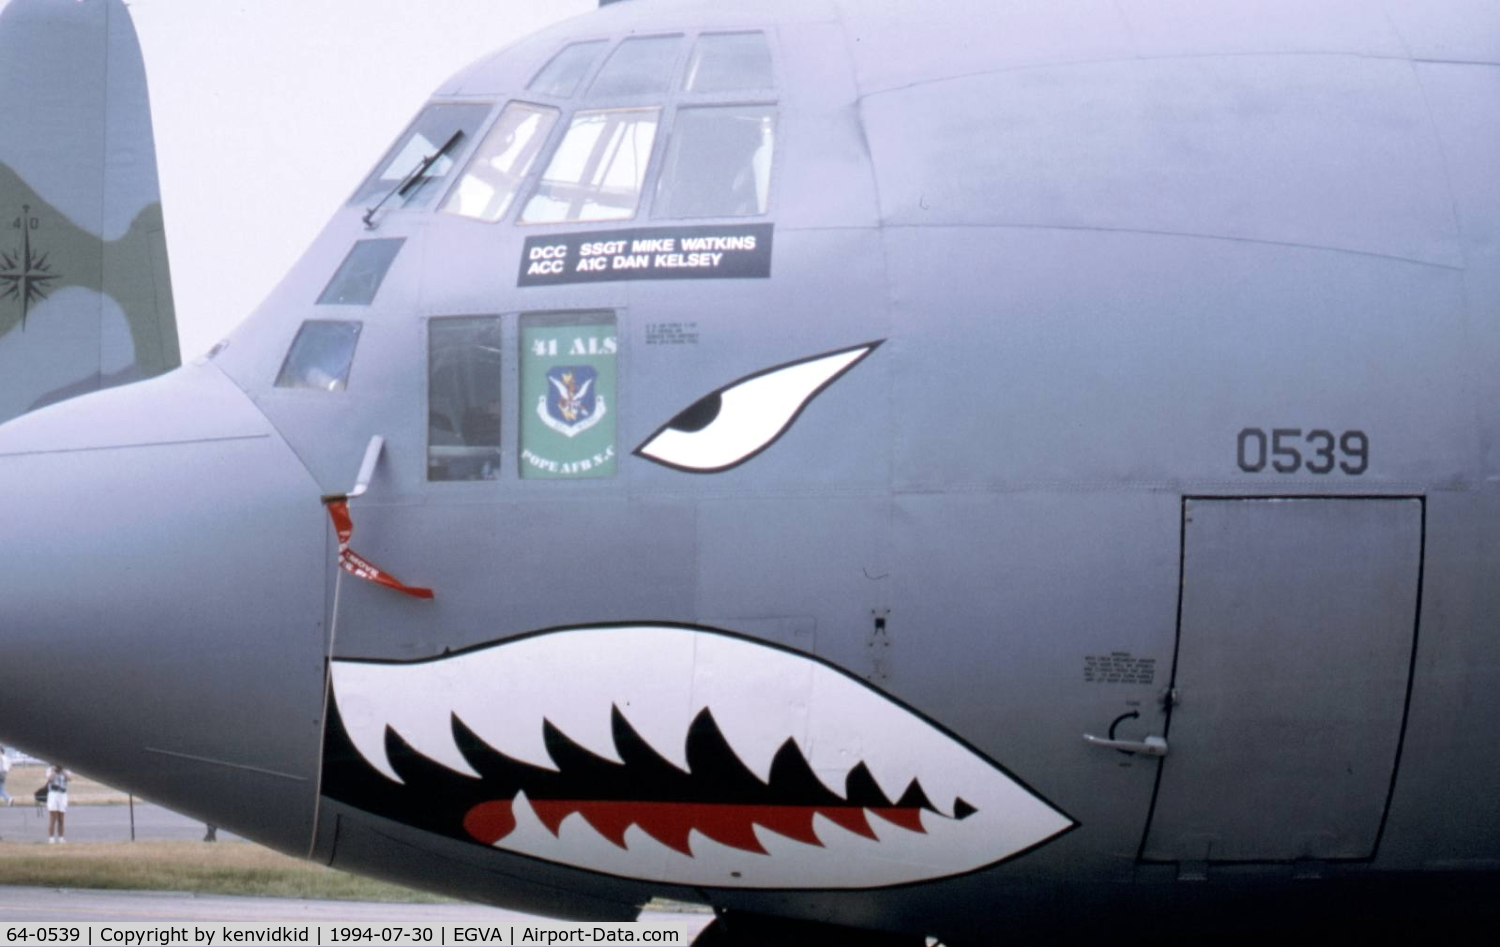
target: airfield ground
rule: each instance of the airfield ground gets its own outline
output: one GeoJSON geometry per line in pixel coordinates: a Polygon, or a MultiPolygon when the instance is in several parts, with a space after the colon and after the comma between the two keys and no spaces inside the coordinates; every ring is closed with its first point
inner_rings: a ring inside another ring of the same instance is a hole
{"type": "Polygon", "coordinates": [[[132,808],[123,794],[119,803],[71,804],[66,819],[67,845],[47,844],[47,814],[31,803],[28,793],[11,807],[0,807],[0,885],[41,885],[58,888],[151,890],[236,895],[422,903],[438,903],[445,900],[425,893],[360,877],[278,853],[220,830],[217,843],[204,843],[205,824],[137,799],[132,808]],[[131,841],[133,815],[135,840],[131,841]]]}
{"type": "MultiPolygon", "coordinates": [[[[69,786],[70,804],[83,805],[110,804],[125,804],[129,800],[126,794],[85,776],[74,774],[69,786]]],[[[46,765],[28,764],[14,764],[6,783],[6,790],[15,800],[17,806],[32,802],[32,794],[45,783],[46,765]]]]}
{"type": "MultiPolygon", "coordinates": [[[[46,815],[33,802],[31,793],[43,783],[43,766],[15,766],[6,784],[16,804],[0,808],[0,921],[106,920],[257,921],[273,920],[426,923],[519,923],[546,919],[465,903],[349,874],[280,854],[220,830],[217,843],[204,843],[205,824],[92,781],[78,776],[70,785],[70,805],[66,823],[68,845],[47,844],[46,815]]],[[[662,904],[649,907],[641,920],[663,923],[707,924],[710,914],[692,905],[662,904]]]]}

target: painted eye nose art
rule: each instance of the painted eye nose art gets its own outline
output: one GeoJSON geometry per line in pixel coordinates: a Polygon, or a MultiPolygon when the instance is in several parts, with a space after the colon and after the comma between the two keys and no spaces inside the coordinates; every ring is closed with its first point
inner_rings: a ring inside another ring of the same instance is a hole
{"type": "Polygon", "coordinates": [[[775,366],[727,385],[699,399],[651,435],[634,453],[662,465],[687,472],[716,473],[737,467],[767,448],[789,429],[810,402],[882,344],[880,340],[775,366]]]}

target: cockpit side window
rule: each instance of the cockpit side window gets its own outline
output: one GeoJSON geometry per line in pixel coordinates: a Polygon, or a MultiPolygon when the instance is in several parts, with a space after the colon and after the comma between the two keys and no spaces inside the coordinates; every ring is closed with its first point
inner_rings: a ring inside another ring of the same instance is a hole
{"type": "Polygon", "coordinates": [[[635,215],[660,120],[660,108],[641,108],[577,111],[567,131],[521,215],[521,223],[618,220],[629,219],[635,215]]]}
{"type": "Polygon", "coordinates": [[[337,321],[307,320],[300,327],[276,380],[275,386],[281,388],[313,389],[333,392],[345,390],[362,324],[357,321],[337,321]]]}
{"type": "Polygon", "coordinates": [[[626,39],[617,47],[591,84],[588,95],[593,99],[616,97],[665,94],[670,88],[682,40],[680,35],[641,37],[626,39]]]}
{"type": "Polygon", "coordinates": [[[683,89],[689,92],[708,93],[773,89],[774,83],[770,51],[764,34],[759,31],[733,33],[705,34],[698,38],[684,74],[683,89]]]}
{"type": "Polygon", "coordinates": [[[599,40],[571,44],[565,47],[552,58],[533,79],[528,86],[529,90],[536,93],[564,98],[571,97],[577,90],[579,83],[591,69],[606,45],[606,41],[599,40]]]}
{"type": "Polygon", "coordinates": [[[506,214],[546,142],[559,116],[558,110],[512,102],[508,104],[473,156],[458,184],[442,207],[445,212],[490,222],[498,220],[506,214]]]}
{"type": "Polygon", "coordinates": [[[457,317],[432,319],[428,325],[428,435],[427,478],[431,481],[496,480],[500,469],[501,390],[502,366],[501,324],[499,317],[457,317]]]}
{"type": "Polygon", "coordinates": [[[658,187],[654,215],[677,218],[760,215],[767,211],[777,109],[769,105],[718,107],[682,107],[677,113],[658,187]]]}
{"type": "Polygon", "coordinates": [[[389,269],[405,241],[403,237],[356,241],[317,300],[317,305],[371,305],[389,269]]]}
{"type": "Polygon", "coordinates": [[[427,106],[351,199],[351,203],[374,203],[390,194],[386,207],[421,207],[437,191],[436,184],[444,179],[453,168],[456,158],[468,145],[491,108],[490,104],[454,103],[440,103],[427,106]],[[417,175],[425,160],[436,155],[435,160],[417,175]],[[403,181],[407,186],[402,194],[391,193],[403,187],[403,181]]]}

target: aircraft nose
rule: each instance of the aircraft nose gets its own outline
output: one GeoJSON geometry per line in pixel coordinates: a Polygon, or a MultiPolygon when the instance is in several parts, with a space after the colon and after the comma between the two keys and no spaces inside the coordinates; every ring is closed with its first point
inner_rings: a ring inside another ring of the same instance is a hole
{"type": "Polygon", "coordinates": [[[313,479],[250,400],[210,363],[44,409],[0,427],[0,740],[158,802],[287,851],[306,851],[311,834],[324,687],[325,591],[329,573],[326,520],[313,479]]]}

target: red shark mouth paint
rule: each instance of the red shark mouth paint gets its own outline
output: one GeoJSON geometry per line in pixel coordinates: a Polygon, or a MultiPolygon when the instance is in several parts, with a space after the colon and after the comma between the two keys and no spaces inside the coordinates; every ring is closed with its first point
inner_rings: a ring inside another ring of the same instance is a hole
{"type": "MultiPolygon", "coordinates": [[[[506,797],[476,804],[463,816],[463,829],[475,840],[491,845],[503,842],[517,826],[513,805],[519,794],[545,828],[559,838],[563,821],[575,814],[620,849],[629,849],[625,833],[632,827],[680,854],[692,857],[692,832],[739,851],[767,854],[755,831],[757,827],[803,844],[823,846],[816,824],[820,818],[849,833],[877,841],[869,820],[872,816],[911,832],[925,833],[922,818],[965,818],[975,811],[961,799],[954,801],[955,816],[944,816],[931,804],[914,778],[897,801],[887,797],[862,763],[849,772],[842,797],[819,782],[795,741],[788,739],[776,753],[767,781],[759,780],[737,757],[707,708],[699,713],[688,729],[687,748],[688,770],[679,770],[654,751],[616,708],[612,710],[613,730],[621,762],[608,761],[578,746],[548,723],[546,735],[549,753],[560,767],[557,773],[517,763],[484,744],[462,723],[455,739],[481,775],[484,788],[500,791],[506,797]]],[[[429,789],[450,795],[461,788],[434,784],[429,789]]],[[[443,779],[439,770],[437,784],[465,779],[456,773],[443,779]]]]}
{"type": "Polygon", "coordinates": [[[560,630],[523,637],[423,662],[336,661],[323,794],[363,810],[464,841],[609,874],[671,883],[764,888],[861,888],[920,882],[976,870],[1018,855],[1072,828],[1075,823],[995,764],[930,721],[832,665],[796,652],[708,629],[653,624],[560,630]]]}

